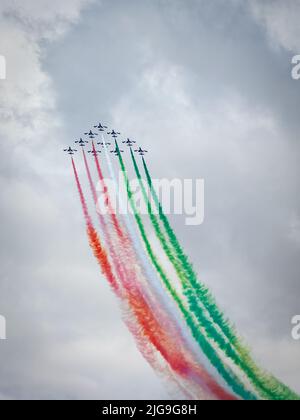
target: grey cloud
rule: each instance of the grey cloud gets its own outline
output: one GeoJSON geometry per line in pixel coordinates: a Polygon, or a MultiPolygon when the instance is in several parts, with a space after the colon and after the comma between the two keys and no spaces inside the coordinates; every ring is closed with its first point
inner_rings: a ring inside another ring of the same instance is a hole
{"type": "Polygon", "coordinates": [[[283,2],[279,0],[270,0],[262,2],[255,0],[248,3],[255,17],[264,27],[273,46],[279,46],[295,53],[299,53],[299,40],[300,32],[298,18],[300,11],[300,4],[298,0],[287,0],[283,2]]]}
{"type": "Polygon", "coordinates": [[[120,319],[120,311],[103,279],[87,245],[79,204],[70,169],[60,151],[99,118],[151,149],[148,161],[154,177],[204,177],[206,184],[206,219],[203,225],[195,229],[185,227],[183,217],[172,217],[172,222],[201,277],[212,289],[217,299],[251,345],[259,361],[300,391],[299,360],[295,357],[299,344],[292,342],[290,335],[290,318],[299,311],[299,219],[299,148],[296,134],[299,130],[299,85],[290,78],[290,59],[288,51],[271,49],[262,26],[244,2],[236,1],[106,1],[92,3],[79,15],[83,2],[68,2],[45,13],[36,2],[30,2],[23,10],[20,4],[6,22],[5,30],[13,36],[14,43],[9,49],[14,68],[13,78],[0,86],[8,100],[1,105],[1,133],[3,151],[1,159],[1,253],[0,312],[7,316],[9,339],[0,348],[0,398],[162,398],[168,396],[162,385],[141,357],[120,319]],[[57,17],[63,28],[64,37],[50,36],[48,30],[57,17]],[[42,27],[46,35],[42,42],[36,43],[42,27]],[[14,69],[23,62],[25,77],[14,69]],[[65,22],[78,22],[65,33],[65,22]],[[27,36],[35,26],[33,40],[27,36]],[[22,45],[26,45],[26,55],[21,54],[22,45]]]}

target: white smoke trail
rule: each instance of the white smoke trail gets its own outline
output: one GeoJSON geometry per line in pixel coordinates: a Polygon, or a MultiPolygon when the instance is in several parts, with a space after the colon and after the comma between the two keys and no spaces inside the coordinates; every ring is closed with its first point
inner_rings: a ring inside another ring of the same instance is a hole
{"type": "MultiPolygon", "coordinates": [[[[141,262],[143,271],[146,277],[149,281],[153,291],[160,304],[164,307],[167,313],[175,322],[177,327],[196,361],[200,363],[211,374],[215,374],[215,370],[202,354],[197,343],[196,342],[190,332],[186,327],[185,323],[179,312],[177,307],[173,301],[165,292],[165,290],[154,268],[149,261],[145,254],[141,240],[133,223],[130,216],[126,210],[126,206],[119,191],[119,186],[111,158],[108,151],[104,136],[102,135],[102,140],[107,164],[110,176],[116,186],[116,189],[119,199],[120,212],[123,217],[123,222],[132,240],[137,257],[141,262]]],[[[228,389],[227,384],[222,381],[223,386],[228,389]]]]}

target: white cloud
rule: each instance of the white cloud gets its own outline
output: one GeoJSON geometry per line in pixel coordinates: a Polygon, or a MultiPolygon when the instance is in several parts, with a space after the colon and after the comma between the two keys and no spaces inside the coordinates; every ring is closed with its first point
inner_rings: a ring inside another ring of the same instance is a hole
{"type": "Polygon", "coordinates": [[[6,57],[7,63],[7,79],[0,84],[0,103],[1,133],[11,144],[15,144],[20,139],[25,139],[30,137],[32,142],[39,142],[42,136],[51,128],[52,132],[53,123],[50,116],[54,109],[55,95],[51,88],[51,83],[49,78],[46,73],[42,70],[40,60],[40,50],[39,46],[35,41],[31,40],[28,33],[13,23],[5,22],[1,18],[0,35],[0,51],[6,57]]]}
{"type": "Polygon", "coordinates": [[[56,94],[51,85],[51,80],[41,66],[42,51],[40,45],[41,40],[47,38],[52,40],[63,34],[70,25],[78,20],[82,8],[91,3],[91,0],[70,0],[62,2],[55,0],[50,3],[43,0],[15,1],[3,0],[0,5],[0,53],[5,56],[7,64],[7,80],[0,82],[0,103],[1,133],[11,144],[17,144],[22,140],[30,140],[31,144],[37,144],[47,137],[56,138],[57,134],[56,129],[59,125],[59,119],[55,112],[55,104],[56,94]]]}
{"type": "MultiPolygon", "coordinates": [[[[17,168],[14,178],[7,181],[7,171],[1,171],[1,193],[3,229],[6,238],[1,254],[0,310],[8,313],[10,334],[15,333],[15,339],[8,340],[1,368],[0,398],[20,396],[31,397],[120,397],[162,397],[166,396],[151,370],[138,353],[129,334],[121,324],[114,300],[108,290],[100,289],[98,269],[87,246],[71,177],[67,177],[64,156],[58,155],[56,146],[64,140],[64,125],[56,110],[56,94],[49,76],[41,64],[43,53],[40,40],[57,40],[79,17],[81,9],[90,1],[1,0],[0,9],[0,53],[7,57],[8,79],[0,83],[0,134],[3,139],[1,169],[17,168]],[[18,349],[29,346],[23,360],[19,360],[18,349]],[[122,359],[113,363],[122,345],[122,359]],[[40,237],[42,242],[32,244],[32,237],[40,237]],[[27,321],[28,331],[20,332],[27,321]],[[19,171],[28,175],[20,179],[19,171]],[[105,336],[112,325],[111,336],[105,336]],[[41,366],[49,367],[41,374],[41,366]],[[114,333],[115,345],[110,345],[114,333]],[[65,332],[65,340],[59,340],[65,332]]],[[[271,266],[279,267],[278,259],[285,250],[285,243],[273,252],[271,244],[279,244],[281,227],[289,237],[290,227],[298,232],[298,223],[289,225],[290,213],[285,210],[297,195],[296,181],[299,177],[297,155],[292,157],[287,145],[289,139],[282,134],[278,120],[266,106],[248,106],[245,99],[233,93],[215,92],[211,78],[202,69],[209,60],[210,40],[217,34],[209,32],[202,42],[198,33],[188,33],[191,49],[176,22],[175,33],[171,31],[159,7],[148,27],[145,22],[150,10],[138,1],[137,13],[120,8],[117,15],[122,20],[130,15],[129,24],[122,26],[116,17],[116,8],[108,2],[106,20],[103,26],[92,25],[88,28],[89,38],[83,37],[83,53],[88,40],[91,55],[100,38],[108,56],[121,57],[121,66],[108,65],[101,73],[101,67],[90,68],[83,59],[76,70],[80,75],[87,70],[83,93],[76,90],[79,111],[87,121],[91,112],[99,114],[99,97],[87,105],[86,88],[107,85],[107,93],[101,97],[100,112],[110,113],[105,101],[107,95],[117,128],[143,142],[145,147],[151,147],[151,163],[155,176],[206,176],[209,181],[209,221],[198,231],[185,231],[180,225],[178,230],[194,257],[193,262],[200,267],[204,281],[210,285],[231,318],[237,320],[247,338],[249,329],[255,328],[257,333],[249,342],[256,349],[259,333],[273,324],[273,316],[284,319],[281,313],[269,308],[287,307],[291,298],[296,297],[287,284],[293,274],[278,279],[270,274],[267,258],[271,256],[271,266]],[[145,58],[138,83],[129,84],[126,78],[120,90],[115,84],[119,74],[128,76],[136,66],[136,45],[142,45],[144,35],[159,42],[145,58]],[[194,65],[201,79],[191,78],[192,94],[185,86],[190,76],[189,53],[193,60],[202,54],[203,60],[194,65]],[[173,43],[178,49],[176,66],[168,54],[173,43]],[[279,305],[272,287],[285,299],[286,305],[279,305]],[[164,32],[159,33],[156,25],[160,18],[164,32]],[[164,45],[167,29],[172,43],[164,45]],[[169,159],[161,161],[166,153],[169,159]],[[263,207],[257,212],[257,203],[263,207]],[[260,251],[265,261],[260,261],[260,251]],[[179,45],[184,38],[184,47],[179,45]]],[[[288,48],[296,32],[285,25],[278,1],[272,11],[266,2],[255,2],[253,10],[257,19],[265,25],[273,41],[288,48]]],[[[297,383],[298,365],[289,359],[291,365],[287,372],[283,360],[289,357],[288,348],[282,346],[282,361],[275,351],[270,362],[270,370],[281,364],[283,378],[293,375],[293,382],[297,383]]],[[[63,77],[62,91],[74,90],[75,82],[65,89],[66,80],[74,82],[72,69],[78,64],[78,49],[63,77]]],[[[261,352],[266,360],[275,343],[267,337],[261,352]]],[[[199,26],[197,21],[186,25],[196,30],[199,26]]],[[[68,126],[77,125],[73,113],[68,126]]]]}
{"type": "Polygon", "coordinates": [[[68,0],[62,1],[58,0],[54,0],[50,3],[45,0],[28,0],[25,2],[21,0],[2,0],[0,7],[0,13],[6,16],[6,19],[13,21],[24,27],[31,32],[31,36],[37,37],[37,39],[46,38],[55,38],[65,32],[71,24],[76,23],[78,20],[82,9],[95,0],[68,0]]]}

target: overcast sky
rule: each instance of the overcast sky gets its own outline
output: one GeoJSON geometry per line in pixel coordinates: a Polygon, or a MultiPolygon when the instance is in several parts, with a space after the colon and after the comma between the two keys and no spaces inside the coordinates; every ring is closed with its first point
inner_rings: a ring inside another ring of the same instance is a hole
{"type": "Polygon", "coordinates": [[[106,399],[168,398],[168,391],[140,355],[121,320],[118,307],[103,278],[87,244],[81,213],[69,163],[61,150],[99,119],[115,127],[151,151],[148,159],[152,174],[157,178],[205,178],[205,223],[198,227],[186,227],[182,216],[171,219],[203,282],[210,286],[217,300],[249,344],[259,362],[300,393],[300,343],[291,339],[291,317],[300,313],[300,206],[299,183],[300,82],[291,78],[291,58],[300,52],[299,0],[57,0],[0,0],[0,53],[7,59],[7,80],[0,80],[0,131],[2,151],[0,158],[0,200],[1,236],[0,259],[0,313],[7,318],[7,341],[0,341],[0,398],[91,398],[106,399]]]}

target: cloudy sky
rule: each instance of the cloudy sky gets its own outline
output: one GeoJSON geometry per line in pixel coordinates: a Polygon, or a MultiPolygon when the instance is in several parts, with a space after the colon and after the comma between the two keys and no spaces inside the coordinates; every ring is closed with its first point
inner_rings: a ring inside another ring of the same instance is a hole
{"type": "Polygon", "coordinates": [[[186,227],[183,217],[173,217],[172,221],[180,238],[187,249],[203,281],[211,287],[218,301],[250,345],[258,361],[300,393],[300,343],[291,339],[291,317],[300,313],[300,214],[299,183],[300,82],[291,78],[291,58],[300,52],[300,0],[51,0],[0,0],[0,53],[7,59],[7,80],[0,80],[0,201],[1,235],[0,258],[0,313],[7,318],[7,340],[0,342],[0,398],[81,398],[106,399],[168,398],[167,390],[141,357],[121,320],[118,307],[103,279],[87,245],[80,209],[69,163],[61,150],[99,119],[135,138],[152,151],[148,161],[156,178],[205,178],[205,223],[197,227],[186,227]]]}

